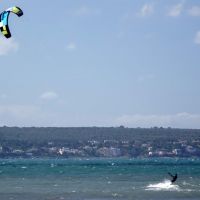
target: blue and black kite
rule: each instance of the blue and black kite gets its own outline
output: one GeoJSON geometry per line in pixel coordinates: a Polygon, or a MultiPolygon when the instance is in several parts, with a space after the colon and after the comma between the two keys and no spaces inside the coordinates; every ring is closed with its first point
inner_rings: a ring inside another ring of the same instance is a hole
{"type": "Polygon", "coordinates": [[[11,37],[11,33],[10,31],[8,22],[9,16],[11,12],[15,14],[19,17],[21,17],[23,15],[23,11],[18,7],[14,6],[15,7],[12,7],[4,11],[0,14],[0,29],[2,33],[6,38],[10,38],[11,37]]]}

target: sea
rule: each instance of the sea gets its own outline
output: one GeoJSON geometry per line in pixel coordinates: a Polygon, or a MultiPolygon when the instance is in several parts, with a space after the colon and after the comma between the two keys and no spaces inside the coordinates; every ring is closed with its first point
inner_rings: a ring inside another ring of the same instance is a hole
{"type": "Polygon", "coordinates": [[[109,159],[103,158],[96,158],[56,159],[41,159],[35,158],[33,159],[0,159],[0,200],[200,200],[200,158],[136,158],[138,159],[120,158],[109,159]],[[173,174],[178,173],[178,180],[172,185],[168,173],[169,172],[173,174]]]}

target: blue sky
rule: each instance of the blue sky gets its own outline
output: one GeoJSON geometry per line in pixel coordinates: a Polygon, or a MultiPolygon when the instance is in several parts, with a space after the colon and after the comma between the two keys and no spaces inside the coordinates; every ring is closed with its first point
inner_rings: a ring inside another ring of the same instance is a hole
{"type": "Polygon", "coordinates": [[[22,0],[0,0],[1,11],[14,5],[21,7],[24,12],[24,16],[20,18],[14,15],[10,15],[10,27],[13,37],[5,40],[1,35],[0,42],[0,125],[15,126],[118,126],[123,125],[127,127],[151,127],[156,126],[184,128],[200,128],[200,26],[200,0],[145,0],[74,0],[42,1],[36,0],[32,1],[22,0]]]}

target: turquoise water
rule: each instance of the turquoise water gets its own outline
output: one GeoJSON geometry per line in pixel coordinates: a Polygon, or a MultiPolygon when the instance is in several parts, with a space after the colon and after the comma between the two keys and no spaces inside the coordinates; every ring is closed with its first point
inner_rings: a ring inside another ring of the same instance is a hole
{"type": "Polygon", "coordinates": [[[0,200],[56,200],[80,200],[84,199],[99,200],[125,199],[152,200],[164,199],[173,200],[186,200],[190,199],[195,200],[200,199],[200,159],[171,159],[163,158],[161,159],[67,159],[63,160],[57,159],[4,159],[0,160],[0,200]],[[172,185],[170,179],[166,172],[178,173],[178,179],[176,183],[172,185]]]}

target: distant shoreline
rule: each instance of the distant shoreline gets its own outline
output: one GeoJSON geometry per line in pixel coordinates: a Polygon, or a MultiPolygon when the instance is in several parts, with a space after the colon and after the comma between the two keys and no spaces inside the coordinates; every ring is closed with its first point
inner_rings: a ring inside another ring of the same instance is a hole
{"type": "Polygon", "coordinates": [[[25,158],[42,157],[65,158],[82,157],[80,158],[103,157],[122,157],[133,158],[168,157],[200,157],[200,130],[194,129],[178,129],[157,127],[146,129],[148,128],[126,128],[122,126],[118,127],[96,127],[60,128],[54,128],[50,127],[42,128],[31,127],[29,128],[9,127],[0,127],[0,158],[10,157],[25,158]]]}

